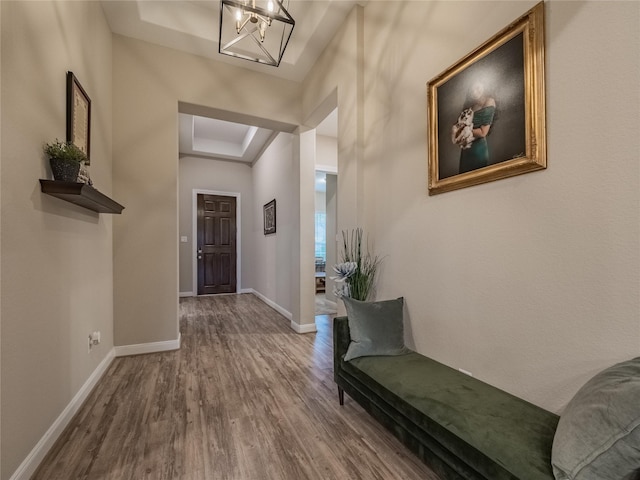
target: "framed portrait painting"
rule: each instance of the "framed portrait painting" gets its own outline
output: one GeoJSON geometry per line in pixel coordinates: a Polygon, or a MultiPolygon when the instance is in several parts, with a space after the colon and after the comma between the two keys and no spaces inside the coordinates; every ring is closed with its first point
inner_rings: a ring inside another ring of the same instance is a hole
{"type": "Polygon", "coordinates": [[[85,164],[90,165],[90,143],[91,109],[91,100],[73,73],[70,70],[67,74],[67,142],[71,142],[86,154],[87,158],[85,164]]]}
{"type": "Polygon", "coordinates": [[[445,192],[546,168],[545,93],[544,70],[544,4],[540,3],[524,15],[428,83],[428,138],[429,142],[428,163],[429,179],[428,183],[429,195],[445,192]]]}
{"type": "Polygon", "coordinates": [[[264,234],[265,235],[276,233],[276,200],[274,199],[263,206],[264,234]]]}

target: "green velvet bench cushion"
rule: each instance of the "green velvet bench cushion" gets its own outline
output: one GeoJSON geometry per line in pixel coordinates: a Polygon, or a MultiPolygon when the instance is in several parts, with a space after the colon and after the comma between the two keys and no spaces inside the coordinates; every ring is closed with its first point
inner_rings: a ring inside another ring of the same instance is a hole
{"type": "MultiPolygon", "coordinates": [[[[462,478],[553,480],[551,464],[552,443],[559,417],[532,404],[415,352],[398,356],[374,356],[357,358],[349,362],[344,362],[338,350],[335,369],[338,385],[353,387],[383,410],[405,429],[412,430],[414,426],[425,435],[432,450],[444,451],[441,457],[462,478]]],[[[345,317],[335,318],[334,334],[344,338],[333,339],[340,351],[348,341],[348,325],[345,317]]],[[[347,393],[354,391],[347,388],[347,393]]]]}

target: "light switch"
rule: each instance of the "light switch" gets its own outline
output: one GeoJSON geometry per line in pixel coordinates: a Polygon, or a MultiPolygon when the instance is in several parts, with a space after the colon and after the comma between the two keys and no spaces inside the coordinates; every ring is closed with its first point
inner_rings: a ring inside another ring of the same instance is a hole
{"type": "Polygon", "coordinates": [[[181,243],[187,243],[188,241],[188,237],[186,236],[181,236],[180,239],[181,243]]]}

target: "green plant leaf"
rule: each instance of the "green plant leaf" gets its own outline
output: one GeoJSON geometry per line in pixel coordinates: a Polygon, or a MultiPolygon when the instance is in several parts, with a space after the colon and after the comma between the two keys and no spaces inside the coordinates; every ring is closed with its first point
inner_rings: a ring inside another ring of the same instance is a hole
{"type": "Polygon", "coordinates": [[[363,245],[363,238],[364,234],[362,228],[357,228],[350,231],[342,231],[342,239],[343,237],[341,256],[341,262],[353,262],[357,264],[356,271],[345,280],[349,285],[350,297],[358,300],[365,301],[372,295],[374,288],[376,275],[381,259],[376,255],[370,254],[368,240],[363,245]]]}

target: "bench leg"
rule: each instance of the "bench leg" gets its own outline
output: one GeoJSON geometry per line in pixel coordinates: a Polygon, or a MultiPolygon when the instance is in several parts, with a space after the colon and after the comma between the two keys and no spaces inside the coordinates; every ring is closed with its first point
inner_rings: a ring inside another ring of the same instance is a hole
{"type": "Polygon", "coordinates": [[[340,405],[344,405],[344,392],[342,388],[338,386],[338,390],[339,402],[340,405]]]}

